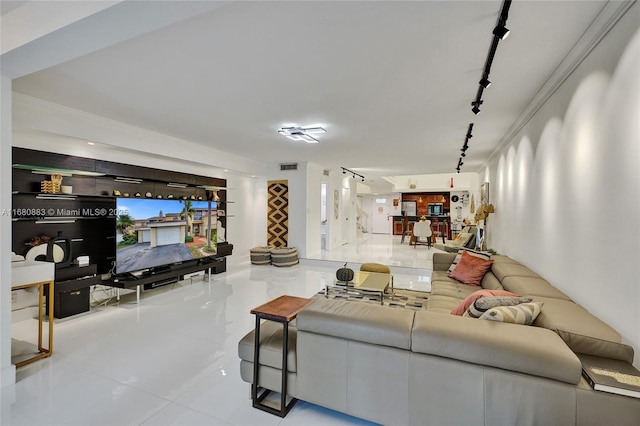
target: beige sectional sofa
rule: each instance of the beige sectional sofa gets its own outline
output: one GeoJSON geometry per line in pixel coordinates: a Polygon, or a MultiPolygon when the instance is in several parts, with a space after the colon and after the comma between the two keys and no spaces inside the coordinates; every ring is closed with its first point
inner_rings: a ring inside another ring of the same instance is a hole
{"type": "MultiPolygon", "coordinates": [[[[633,349],[621,343],[618,333],[578,305],[533,271],[506,256],[493,256],[494,263],[482,282],[482,288],[507,290],[545,303],[533,327],[450,315],[450,311],[479,287],[462,284],[449,278],[446,271],[456,254],[439,253],[434,255],[434,271],[432,275],[432,291],[426,312],[315,297],[314,301],[299,313],[296,322],[290,330],[288,393],[294,397],[382,424],[450,425],[469,424],[500,425],[640,425],[640,399],[594,391],[581,376],[581,365],[576,352],[627,360],[633,359],[633,349]]],[[[268,322],[262,327],[260,385],[277,391],[280,387],[281,326],[268,322]]],[[[242,379],[251,384],[253,368],[253,331],[239,342],[242,379]]]]}

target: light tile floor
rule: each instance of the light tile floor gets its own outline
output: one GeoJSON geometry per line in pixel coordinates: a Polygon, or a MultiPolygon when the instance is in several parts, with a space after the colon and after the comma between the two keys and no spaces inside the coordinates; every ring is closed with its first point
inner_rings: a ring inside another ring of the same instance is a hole
{"type": "MultiPolygon", "coordinates": [[[[55,322],[54,356],[19,369],[16,384],[1,390],[0,424],[5,425],[309,425],[371,424],[363,420],[300,401],[284,419],[253,409],[250,400],[250,385],[240,380],[237,342],[254,326],[254,319],[249,313],[250,309],[283,294],[308,297],[323,289],[326,282],[333,280],[337,264],[329,261],[303,260],[300,265],[290,268],[244,264],[231,266],[226,273],[212,276],[211,281],[197,279],[144,292],[140,304],[135,304],[135,294],[125,294],[120,301],[92,308],[91,312],[55,322]]],[[[370,247],[384,245],[384,237],[387,241],[386,252],[390,259],[399,259],[393,268],[397,287],[427,290],[430,255],[425,247],[400,246],[398,237],[373,236],[359,241],[354,247],[342,247],[335,260],[359,263],[375,260],[387,264],[385,255],[379,257],[370,247]],[[401,264],[403,259],[421,267],[413,271],[401,264]]],[[[23,328],[36,326],[34,320],[25,320],[14,324],[14,335],[23,328]]]]}

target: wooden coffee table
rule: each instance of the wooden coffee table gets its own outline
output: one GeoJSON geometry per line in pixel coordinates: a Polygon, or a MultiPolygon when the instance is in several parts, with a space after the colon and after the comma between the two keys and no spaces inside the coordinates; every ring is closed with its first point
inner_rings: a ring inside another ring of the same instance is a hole
{"type": "Polygon", "coordinates": [[[312,299],[283,295],[251,310],[251,314],[254,314],[256,319],[255,328],[254,353],[254,362],[252,388],[252,403],[253,407],[279,416],[284,417],[298,400],[294,397],[287,406],[286,402],[287,392],[287,366],[288,344],[288,325],[306,305],[310,303],[312,299]],[[272,390],[264,389],[262,393],[258,395],[260,388],[258,383],[259,373],[260,326],[262,319],[283,323],[282,371],[281,394],[280,408],[276,409],[262,402],[272,390]]]}

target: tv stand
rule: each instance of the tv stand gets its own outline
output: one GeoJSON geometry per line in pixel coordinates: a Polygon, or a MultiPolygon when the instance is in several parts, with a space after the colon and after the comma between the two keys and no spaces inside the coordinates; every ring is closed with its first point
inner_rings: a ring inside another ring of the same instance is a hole
{"type": "MultiPolygon", "coordinates": [[[[185,275],[208,270],[210,282],[212,273],[217,274],[226,271],[226,257],[222,256],[213,258],[204,258],[200,259],[196,262],[177,265],[162,271],[153,272],[149,274],[144,274],[134,279],[129,279],[116,276],[111,279],[102,281],[101,284],[118,288],[119,289],[136,289],[136,302],[139,303],[141,287],[148,289],[154,288],[179,281],[185,275]]],[[[118,290],[117,300],[119,300],[120,295],[118,290]]],[[[229,243],[230,250],[233,246],[229,243]]]]}

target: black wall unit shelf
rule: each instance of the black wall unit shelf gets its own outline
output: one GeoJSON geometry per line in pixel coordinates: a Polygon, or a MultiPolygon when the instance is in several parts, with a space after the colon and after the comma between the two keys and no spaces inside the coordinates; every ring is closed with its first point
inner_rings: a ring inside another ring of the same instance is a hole
{"type": "MultiPolygon", "coordinates": [[[[85,273],[90,269],[56,268],[55,302],[56,318],[72,315],[88,306],[88,289],[91,285],[100,284],[123,288],[129,288],[119,281],[99,279],[103,275],[109,273],[115,260],[116,222],[117,218],[116,197],[153,198],[205,201],[212,196],[212,191],[206,188],[215,188],[220,201],[218,208],[226,211],[226,179],[215,178],[100,160],[14,147],[12,151],[12,250],[18,254],[27,256],[32,238],[42,235],[70,240],[72,257],[88,256],[94,271],[89,279],[85,273]],[[47,194],[41,192],[41,181],[56,173],[63,176],[62,185],[73,187],[70,194],[63,193],[47,194]],[[75,270],[83,276],[72,276],[75,270]]],[[[162,280],[210,268],[214,274],[226,271],[226,256],[232,255],[232,244],[220,243],[215,257],[175,266],[171,271],[155,277],[148,277],[152,283],[153,278],[162,280]]],[[[226,214],[218,218],[228,234],[226,214]]],[[[134,280],[129,285],[135,287],[134,280]]]]}

